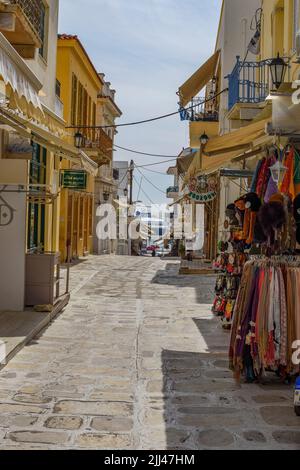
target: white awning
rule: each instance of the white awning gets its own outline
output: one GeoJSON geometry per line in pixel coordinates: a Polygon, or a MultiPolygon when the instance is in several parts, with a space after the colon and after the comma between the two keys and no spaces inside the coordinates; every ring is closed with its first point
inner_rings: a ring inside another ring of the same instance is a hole
{"type": "Polygon", "coordinates": [[[93,176],[97,176],[99,167],[98,168],[98,164],[93,161],[84,151],[80,150],[81,162],[82,166],[87,172],[93,176]]]}
{"type": "Polygon", "coordinates": [[[45,128],[25,119],[25,118],[10,110],[0,108],[0,123],[2,122],[6,125],[12,126],[18,132],[44,147],[55,154],[72,162],[78,164],[90,174],[95,177],[98,172],[98,164],[93,161],[86,153],[69,144],[45,128]]]}
{"type": "Polygon", "coordinates": [[[42,86],[42,84],[30,69],[24,60],[22,59],[2,33],[0,33],[0,76],[6,85],[10,87],[15,96],[14,97],[10,96],[9,98],[15,100],[15,104],[22,109],[27,108],[28,115],[34,114],[34,110],[37,110],[41,117],[44,115],[41,103],[38,94],[42,86]]]}

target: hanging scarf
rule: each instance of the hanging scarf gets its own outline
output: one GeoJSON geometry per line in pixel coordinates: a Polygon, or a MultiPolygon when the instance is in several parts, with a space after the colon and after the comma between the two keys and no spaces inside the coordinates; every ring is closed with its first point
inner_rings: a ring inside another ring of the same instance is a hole
{"type": "Polygon", "coordinates": [[[294,148],[292,147],[289,152],[285,156],[283,164],[287,167],[287,171],[284,177],[282,184],[280,185],[280,189],[281,193],[289,195],[294,201],[295,195],[294,179],[295,155],[294,148]]]}

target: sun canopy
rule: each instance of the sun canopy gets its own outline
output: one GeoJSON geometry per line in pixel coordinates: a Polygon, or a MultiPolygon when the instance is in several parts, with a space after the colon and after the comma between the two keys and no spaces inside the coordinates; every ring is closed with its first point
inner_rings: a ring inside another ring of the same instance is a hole
{"type": "Polygon", "coordinates": [[[10,126],[22,135],[28,138],[34,142],[46,148],[50,151],[76,164],[78,164],[90,174],[96,176],[98,172],[98,166],[86,153],[81,150],[79,150],[45,128],[37,124],[27,120],[19,115],[7,109],[2,109],[0,106],[0,124],[3,123],[10,126]]]}
{"type": "Polygon", "coordinates": [[[7,40],[1,32],[0,35],[0,77],[8,88],[9,86],[13,94],[9,97],[11,101],[14,101],[18,108],[23,110],[25,109],[28,115],[40,118],[44,114],[40,100],[38,95],[39,91],[42,87],[41,83],[28,66],[25,61],[21,59],[19,55],[7,40]]]}
{"type": "Polygon", "coordinates": [[[251,147],[255,141],[266,134],[265,129],[266,125],[271,119],[267,119],[259,121],[241,128],[236,131],[231,132],[227,134],[210,139],[207,144],[204,150],[204,154],[211,157],[230,152],[233,152],[245,149],[251,148],[251,147]]]}
{"type": "Polygon", "coordinates": [[[180,106],[184,107],[202,90],[215,75],[219,57],[221,51],[217,51],[179,88],[180,106]]]}

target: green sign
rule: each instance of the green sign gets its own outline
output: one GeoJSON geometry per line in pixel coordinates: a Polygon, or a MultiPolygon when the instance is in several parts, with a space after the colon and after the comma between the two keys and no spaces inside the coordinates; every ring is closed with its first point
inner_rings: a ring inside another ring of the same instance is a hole
{"type": "Polygon", "coordinates": [[[217,195],[217,193],[213,191],[210,192],[201,194],[193,192],[191,192],[189,193],[189,197],[193,200],[197,201],[198,202],[209,202],[215,199],[217,195]]]}
{"type": "Polygon", "coordinates": [[[61,174],[61,186],[65,188],[73,189],[82,190],[86,189],[87,185],[87,175],[86,171],[82,170],[64,170],[61,174]]]}

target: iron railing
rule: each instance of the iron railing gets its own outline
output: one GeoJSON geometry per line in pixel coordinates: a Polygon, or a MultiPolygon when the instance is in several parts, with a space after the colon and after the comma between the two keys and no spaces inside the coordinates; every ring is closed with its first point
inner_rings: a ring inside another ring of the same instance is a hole
{"type": "Polygon", "coordinates": [[[45,6],[42,0],[10,0],[10,4],[19,6],[35,30],[41,40],[43,34],[42,30],[43,26],[43,17],[45,9],[45,6]]]}
{"type": "Polygon", "coordinates": [[[99,150],[106,156],[112,159],[113,153],[113,141],[109,135],[101,128],[93,129],[94,128],[87,129],[83,128],[82,131],[79,127],[79,131],[83,132],[84,137],[84,141],[83,148],[88,149],[94,149],[99,150]]]}
{"type": "Polygon", "coordinates": [[[272,87],[272,83],[270,69],[270,65],[273,59],[268,59],[261,61],[242,61],[238,55],[237,57],[237,62],[231,74],[227,76],[229,83],[228,108],[230,110],[236,103],[261,103],[265,101],[270,92],[272,87]]]}
{"type": "Polygon", "coordinates": [[[186,120],[195,122],[199,121],[218,122],[219,118],[219,113],[215,106],[214,102],[210,103],[204,103],[206,97],[199,97],[192,99],[190,105],[187,109],[185,108],[180,109],[180,116],[182,121],[186,121],[186,120]]]}

